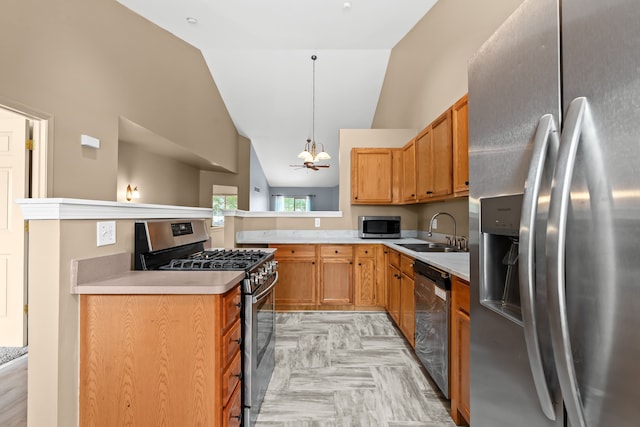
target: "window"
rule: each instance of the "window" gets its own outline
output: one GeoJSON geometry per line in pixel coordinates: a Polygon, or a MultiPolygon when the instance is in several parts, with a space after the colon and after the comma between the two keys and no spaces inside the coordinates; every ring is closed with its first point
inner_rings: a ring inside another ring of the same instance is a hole
{"type": "Polygon", "coordinates": [[[284,212],[304,212],[311,211],[311,196],[293,196],[275,195],[274,210],[284,212]]]}
{"type": "Polygon", "coordinates": [[[220,227],[224,226],[224,218],[223,211],[228,210],[238,210],[237,187],[218,186],[214,185],[213,187],[212,206],[213,209],[212,226],[216,227],[220,227]]]}

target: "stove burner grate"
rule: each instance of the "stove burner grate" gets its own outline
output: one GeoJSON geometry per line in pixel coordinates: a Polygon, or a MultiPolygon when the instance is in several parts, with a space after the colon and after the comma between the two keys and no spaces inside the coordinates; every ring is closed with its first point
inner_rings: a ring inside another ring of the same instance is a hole
{"type": "Polygon", "coordinates": [[[168,265],[166,265],[159,268],[163,270],[233,270],[249,270],[268,256],[266,252],[254,250],[215,250],[211,251],[204,251],[195,253],[191,255],[186,259],[172,259],[168,265]]]}

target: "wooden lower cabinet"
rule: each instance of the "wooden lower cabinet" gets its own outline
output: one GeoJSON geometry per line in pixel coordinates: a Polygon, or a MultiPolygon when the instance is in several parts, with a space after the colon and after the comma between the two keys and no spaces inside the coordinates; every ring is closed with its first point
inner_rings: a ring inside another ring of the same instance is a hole
{"type": "Polygon", "coordinates": [[[415,347],[415,314],[414,277],[413,266],[414,262],[413,258],[407,256],[402,253],[401,258],[400,303],[400,328],[412,347],[415,347]]]}
{"type": "Polygon", "coordinates": [[[270,248],[277,248],[275,258],[278,262],[279,281],[275,291],[276,310],[383,310],[386,303],[386,271],[383,267],[386,257],[384,246],[379,244],[373,245],[364,244],[352,245],[343,244],[331,245],[315,245],[271,244],[270,248]]]}
{"type": "Polygon", "coordinates": [[[454,421],[457,425],[470,423],[470,306],[469,283],[454,276],[452,282],[452,315],[451,346],[451,414],[454,421]]]}
{"type": "Polygon", "coordinates": [[[327,246],[321,247],[320,254],[320,295],[319,306],[333,306],[337,305],[348,306],[353,306],[353,263],[352,246],[346,245],[341,247],[331,246],[327,246]]]}
{"type": "Polygon", "coordinates": [[[317,303],[317,278],[318,272],[316,260],[316,245],[269,245],[273,248],[276,248],[275,259],[278,263],[278,282],[275,293],[275,299],[276,309],[283,310],[295,310],[315,307],[317,303]]]}
{"type": "Polygon", "coordinates": [[[387,311],[391,317],[398,326],[400,325],[400,312],[401,296],[400,292],[401,284],[401,275],[398,268],[392,265],[389,265],[388,272],[388,296],[387,311]]]}
{"type": "Polygon", "coordinates": [[[223,295],[80,295],[80,365],[79,426],[158,426],[162,425],[237,426],[241,421],[241,363],[239,334],[240,328],[240,286],[223,295]]]}

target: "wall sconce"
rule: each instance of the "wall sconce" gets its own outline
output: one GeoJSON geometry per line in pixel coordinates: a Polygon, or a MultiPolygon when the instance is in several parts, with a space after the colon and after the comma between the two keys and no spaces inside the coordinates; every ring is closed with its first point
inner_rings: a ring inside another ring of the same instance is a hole
{"type": "Polygon", "coordinates": [[[127,187],[125,196],[127,201],[129,201],[129,202],[133,199],[138,199],[140,198],[140,194],[137,186],[136,186],[132,189],[130,183],[127,187]]]}

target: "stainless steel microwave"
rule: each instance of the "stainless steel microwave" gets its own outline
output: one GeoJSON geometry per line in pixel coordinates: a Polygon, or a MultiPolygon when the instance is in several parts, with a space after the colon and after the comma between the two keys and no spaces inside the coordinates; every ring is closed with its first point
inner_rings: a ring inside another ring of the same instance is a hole
{"type": "Polygon", "coordinates": [[[394,238],[401,238],[401,216],[358,216],[359,229],[358,227],[359,237],[364,239],[369,238],[375,239],[394,238]]]}

